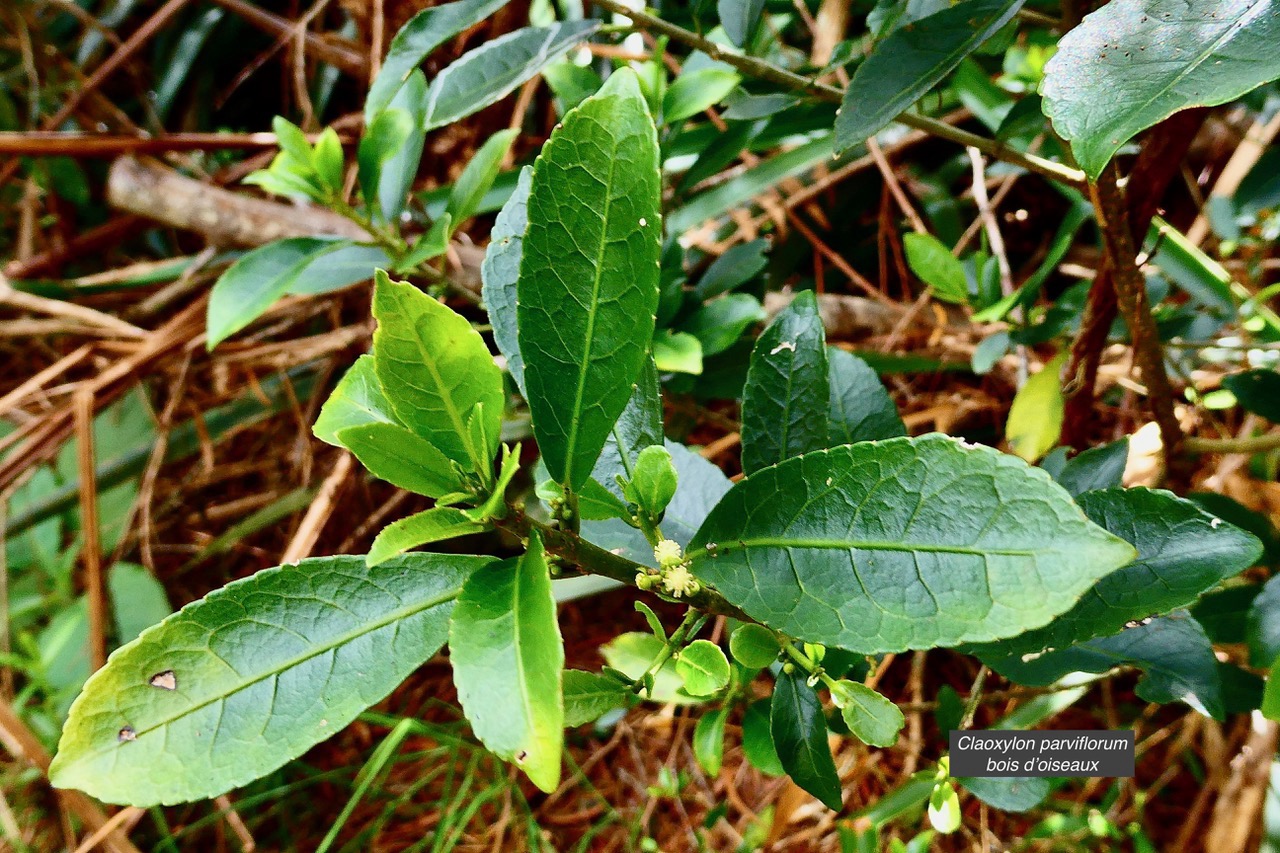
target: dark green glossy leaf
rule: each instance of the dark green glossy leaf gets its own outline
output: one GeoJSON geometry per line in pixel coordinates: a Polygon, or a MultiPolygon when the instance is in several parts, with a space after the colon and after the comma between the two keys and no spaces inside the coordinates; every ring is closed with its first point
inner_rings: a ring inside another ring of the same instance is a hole
{"type": "Polygon", "coordinates": [[[1023,658],[1014,656],[989,663],[993,670],[1018,683],[1044,687],[1073,672],[1103,673],[1120,666],[1133,666],[1146,673],[1135,689],[1139,697],[1154,703],[1184,702],[1202,713],[1217,719],[1224,718],[1224,706],[1217,660],[1212,646],[1200,625],[1183,610],[1108,637],[1097,638],[1066,649],[1023,658]]]}
{"type": "Polygon", "coordinates": [[[874,371],[859,357],[835,347],[827,347],[830,402],[829,409],[829,446],[891,438],[906,435],[906,428],[892,399],[874,371]]]}
{"type": "Polygon", "coordinates": [[[716,506],[689,545],[694,574],[756,620],[797,638],[866,654],[1010,637],[1040,626],[1066,610],[1098,580],[1131,561],[1134,547],[1090,522],[1048,475],[1012,457],[935,434],[916,439],[899,438],[810,453],[756,473],[739,482],[716,506]]]}
{"type": "Polygon", "coordinates": [[[464,318],[410,284],[391,281],[384,273],[378,273],[372,310],[378,323],[374,336],[374,364],[376,374],[398,421],[441,451],[445,456],[474,471],[487,470],[497,449],[505,400],[501,375],[481,337],[464,318]],[[472,436],[473,417],[482,425],[480,438],[472,436]]]}
{"type": "Polygon", "coordinates": [[[1251,665],[1261,667],[1266,666],[1280,654],[1280,579],[1279,575],[1267,581],[1249,608],[1246,625],[1246,639],[1249,648],[1251,665]]]}
{"type": "Polygon", "coordinates": [[[518,293],[518,335],[534,432],[552,478],[576,489],[587,479],[613,426],[626,404],[649,351],[657,303],[661,224],[657,134],[633,72],[624,69],[615,73],[598,93],[571,112],[549,139],[536,163],[528,205],[529,226],[523,244],[518,293]]]}
{"type": "Polygon", "coordinates": [[[466,117],[498,101],[592,34],[601,24],[597,20],[580,20],[561,23],[546,27],[530,27],[518,30],[488,41],[466,54],[443,70],[432,80],[427,96],[425,129],[430,130],[447,125],[466,117]]]}
{"type": "Polygon", "coordinates": [[[842,151],[862,142],[879,131],[933,88],[969,54],[1014,16],[1025,0],[968,0],[899,28],[880,42],[870,56],[859,66],[848,86],[836,124],[836,150],[842,151]]]}
{"type": "Polygon", "coordinates": [[[528,224],[528,203],[533,171],[531,167],[524,167],[521,171],[514,191],[495,218],[491,239],[481,266],[482,294],[493,329],[495,343],[507,362],[507,368],[520,391],[524,395],[524,365],[520,352],[517,327],[517,286],[519,278],[524,234],[528,224]]]}
{"type": "Polygon", "coordinates": [[[1056,132],[1069,141],[1078,163],[1092,177],[1097,177],[1115,152],[1134,135],[1180,110],[1199,105],[1212,106],[1233,100],[1280,75],[1280,13],[1272,0],[1114,0],[1088,16],[1060,40],[1056,54],[1047,64],[1041,88],[1044,112],[1052,121],[1056,132]]]}
{"type": "Polygon", "coordinates": [[[739,340],[747,329],[766,319],[766,313],[756,297],[745,294],[729,294],[713,300],[701,307],[681,323],[681,328],[701,341],[701,352],[703,356],[715,355],[726,350],[739,340]]]}
{"type": "Polygon", "coordinates": [[[741,435],[743,470],[749,474],[792,457],[827,446],[829,432],[828,417],[829,382],[824,329],[814,294],[809,290],[797,295],[758,339],[753,349],[743,394],[741,435]]]}
{"type": "Polygon", "coordinates": [[[564,654],[543,546],[535,533],[529,537],[526,554],[479,570],[465,583],[454,611],[449,634],[451,662],[461,704],[477,737],[495,754],[518,765],[541,790],[551,792],[559,785],[564,724],[562,685],[564,654]]]}
{"type": "Polygon", "coordinates": [[[955,781],[988,805],[1006,812],[1026,812],[1036,807],[1048,797],[1052,789],[1052,781],[1046,778],[1034,777],[1014,777],[998,778],[976,777],[957,777],[955,781]]]}
{"type": "Polygon", "coordinates": [[[748,706],[742,721],[742,743],[744,755],[750,765],[768,776],[780,776],[786,773],[778,756],[770,729],[770,711],[771,699],[761,699],[753,702],[748,706]]]}
{"type": "Polygon", "coordinates": [[[1072,608],[1046,626],[1009,639],[970,649],[988,661],[1002,655],[1017,656],[1050,648],[1063,649],[1092,638],[1117,634],[1129,624],[1193,603],[1202,593],[1253,565],[1261,554],[1260,542],[1250,534],[1202,511],[1199,507],[1168,492],[1134,488],[1086,492],[1078,497],[1078,503],[1091,520],[1135,546],[1138,551],[1138,559],[1101,579],[1072,608]]]}
{"type": "Polygon", "coordinates": [[[56,786],[81,789],[102,801],[143,806],[192,801],[216,796],[270,772],[341,729],[384,696],[437,651],[445,641],[449,616],[465,578],[491,558],[414,554],[370,569],[362,556],[317,558],[265,571],[233,583],[188,606],[111,656],[107,666],[95,673],[71,711],[50,775],[56,786]]]}
{"type": "Polygon", "coordinates": [[[699,280],[694,290],[694,295],[698,300],[706,301],[733,290],[750,281],[764,270],[768,262],[766,254],[770,245],[766,239],[757,239],[752,241],[733,246],[713,262],[699,280]]]}
{"type": "Polygon", "coordinates": [[[835,811],[842,807],[841,785],[827,740],[827,725],[821,704],[814,689],[808,686],[805,674],[797,671],[789,673],[784,670],[776,682],[770,710],[770,733],[782,766],[795,783],[835,811]]]}
{"type": "Polygon", "coordinates": [[[371,124],[379,113],[388,106],[415,69],[435,50],[458,33],[478,23],[504,6],[508,0],[460,0],[456,2],[441,4],[421,11],[397,32],[391,42],[378,74],[367,95],[364,109],[366,124],[371,124]]]}
{"type": "Polygon", "coordinates": [[[1129,442],[1127,437],[1106,445],[1089,449],[1068,460],[1054,477],[1068,492],[1077,498],[1084,492],[1121,487],[1128,456],[1129,442]]]}
{"type": "Polygon", "coordinates": [[[1273,370],[1256,369],[1226,376],[1222,381],[1223,386],[1233,393],[1242,408],[1276,423],[1280,423],[1280,373],[1273,370]]]}

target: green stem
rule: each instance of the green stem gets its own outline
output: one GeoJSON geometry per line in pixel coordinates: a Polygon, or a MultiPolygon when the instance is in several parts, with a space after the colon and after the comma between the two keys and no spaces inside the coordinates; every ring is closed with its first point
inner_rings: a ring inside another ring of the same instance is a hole
{"type": "Polygon", "coordinates": [[[640,693],[648,682],[677,651],[685,646],[690,638],[696,635],[705,623],[707,619],[706,615],[694,609],[690,609],[680,624],[667,640],[663,649],[640,677],[633,681],[631,688],[633,692],[640,693]]]}
{"type": "Polygon", "coordinates": [[[832,678],[822,667],[819,663],[815,661],[807,654],[796,646],[795,642],[790,638],[775,632],[776,637],[786,654],[812,677],[817,676],[828,689],[832,689],[836,683],[836,679],[832,678]]]}
{"type": "Polygon", "coordinates": [[[1218,439],[1197,437],[1186,437],[1183,442],[1183,449],[1192,453],[1240,453],[1249,454],[1269,452],[1280,448],[1280,433],[1271,433],[1263,435],[1247,437],[1218,439]]]}
{"type": "MultiPolygon", "coordinates": [[[[793,90],[810,93],[823,100],[838,104],[842,102],[844,94],[840,89],[714,42],[646,11],[630,9],[617,0],[592,0],[597,5],[614,13],[628,17],[637,28],[667,36],[729,65],[749,76],[793,90]]],[[[1004,143],[964,131],[932,118],[905,111],[895,118],[897,122],[958,144],[975,148],[989,156],[1021,167],[1051,179],[1082,189],[1088,184],[1083,171],[1009,148],[1004,143]]]]}

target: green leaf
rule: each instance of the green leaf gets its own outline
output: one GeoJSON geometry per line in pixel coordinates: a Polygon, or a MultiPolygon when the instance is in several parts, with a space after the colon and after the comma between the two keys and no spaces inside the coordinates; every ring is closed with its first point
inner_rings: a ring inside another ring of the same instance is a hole
{"type": "Polygon", "coordinates": [[[375,373],[373,356],[365,354],[359,357],[348,370],[324,404],[312,429],[316,437],[333,446],[344,446],[337,438],[338,432],[345,428],[373,423],[397,423],[375,373]]]}
{"type": "Polygon", "coordinates": [[[906,435],[906,428],[893,401],[874,370],[857,356],[836,347],[828,347],[827,352],[830,395],[828,441],[830,446],[891,438],[906,435]]]}
{"type": "Polygon", "coordinates": [[[406,198],[419,167],[425,136],[422,126],[424,100],[427,86],[425,76],[415,69],[387,108],[377,114],[361,139],[357,152],[360,185],[366,203],[384,222],[394,222],[404,209],[406,198]]]}
{"type": "Polygon", "coordinates": [[[836,123],[836,151],[844,151],[874,135],[932,89],[970,53],[1009,21],[1023,4],[1024,0],[968,0],[897,29],[877,44],[870,56],[857,68],[846,91],[836,123]]]}
{"type": "Polygon", "coordinates": [[[833,701],[841,710],[842,716],[851,733],[870,746],[889,747],[896,743],[898,734],[905,724],[905,718],[897,705],[876,691],[857,682],[842,680],[836,682],[831,691],[833,701]]]}
{"type": "Polygon", "coordinates": [[[474,216],[484,195],[491,189],[501,167],[503,161],[519,133],[518,129],[507,129],[497,132],[485,142],[468,163],[453,185],[446,207],[446,213],[451,216],[454,230],[474,216]]]}
{"type": "Polygon", "coordinates": [[[780,651],[780,645],[774,634],[765,627],[751,623],[745,623],[734,630],[730,637],[730,651],[735,660],[748,668],[761,669],[768,667],[776,660],[780,651]]]}
{"type": "Polygon", "coordinates": [[[432,82],[427,95],[425,129],[430,130],[447,125],[466,117],[498,101],[592,34],[601,25],[598,20],[578,20],[537,28],[524,28],[485,42],[445,68],[432,82]]]}
{"type": "Polygon", "coordinates": [[[1029,377],[1016,394],[1010,408],[1006,425],[1006,438],[1011,448],[1017,455],[1030,462],[1036,462],[1055,445],[1060,437],[1064,418],[1064,400],[1060,372],[1069,354],[1065,349],[1042,367],[1039,372],[1029,377]]]}
{"type": "Polygon", "coordinates": [[[648,355],[657,304],[661,224],[657,134],[633,72],[623,69],[612,75],[600,92],[569,113],[544,147],[536,163],[528,207],[529,226],[524,240],[518,289],[518,335],[534,432],[552,478],[577,490],[589,475],[608,435],[631,394],[630,389],[648,355]]]}
{"type": "Polygon", "coordinates": [[[1202,0],[1191,5],[1180,0],[1112,0],[1062,37],[1055,56],[1047,63],[1041,89],[1044,110],[1059,135],[1068,140],[1080,166],[1095,179],[1124,142],[1177,111],[1195,106],[1213,106],[1233,100],[1280,75],[1280,17],[1272,0],[1202,0]]]}
{"type": "Polygon", "coordinates": [[[726,707],[705,714],[698,720],[692,739],[695,758],[704,771],[713,779],[719,775],[723,760],[725,730],[730,708],[726,707]]]}
{"type": "Polygon", "coordinates": [[[798,671],[788,673],[783,669],[776,682],[770,710],[770,733],[781,765],[798,786],[816,797],[831,809],[838,811],[842,805],[841,785],[827,741],[827,727],[821,704],[816,693],[806,682],[806,676],[798,671]]]}
{"type": "MultiPolygon", "coordinates": [[[[625,407],[612,428],[592,472],[592,480],[620,499],[624,499],[624,493],[617,481],[618,475],[629,481],[634,475],[636,463],[641,452],[651,446],[664,446],[663,410],[657,369],[652,359],[646,359],[625,407]]],[[[592,491],[590,480],[583,490],[584,495],[592,491]]],[[[677,464],[676,471],[678,484],[681,467],[677,464]]],[[[674,460],[678,451],[667,450],[674,460]]]]}
{"type": "Polygon", "coordinates": [[[498,444],[505,399],[501,375],[482,338],[463,317],[410,284],[391,281],[384,273],[378,272],[372,309],[378,325],[374,335],[374,361],[376,374],[399,421],[440,450],[447,457],[472,470],[488,472],[498,444]],[[483,426],[484,446],[476,445],[469,423],[474,414],[483,426]]]}
{"type": "Polygon", "coordinates": [[[729,39],[738,47],[745,47],[753,35],[762,15],[765,4],[764,0],[717,0],[717,9],[720,20],[729,39]]]}
{"type": "Polygon", "coordinates": [[[716,644],[706,640],[696,640],[680,651],[676,663],[676,669],[683,682],[685,692],[694,696],[708,696],[717,692],[728,684],[730,673],[730,666],[723,652],[716,644]]]}
{"type": "Polygon", "coordinates": [[[601,674],[577,670],[566,670],[563,674],[564,721],[565,727],[574,727],[593,722],[614,709],[628,707],[636,698],[628,687],[617,679],[601,674]]]}
{"type": "Polygon", "coordinates": [[[413,72],[432,52],[459,33],[473,26],[502,8],[509,0],[461,0],[439,5],[421,11],[397,32],[391,42],[378,74],[370,88],[364,106],[366,125],[370,125],[378,114],[389,105],[413,72]]]}
{"type": "Polygon", "coordinates": [[[429,230],[421,235],[405,255],[396,263],[394,271],[398,274],[408,274],[427,261],[443,255],[448,251],[450,236],[454,229],[452,215],[445,213],[433,222],[429,230]]]}
{"type": "Polygon", "coordinates": [[[1249,656],[1251,665],[1261,667],[1267,665],[1280,655],[1280,582],[1278,574],[1267,581],[1249,607],[1246,621],[1245,636],[1250,652],[1249,656]]]}
{"type": "Polygon", "coordinates": [[[1066,610],[1099,579],[1133,560],[1134,547],[1091,523],[1047,474],[1013,457],[937,435],[840,447],[791,459],[741,480],[715,507],[690,544],[693,573],[757,621],[800,639],[867,654],[1007,638],[1041,625],[1066,610]]]}
{"type": "Polygon", "coordinates": [[[342,729],[366,708],[380,700],[439,649],[446,638],[448,617],[465,578],[491,558],[416,554],[370,569],[361,556],[317,558],[268,570],[229,585],[188,606],[112,655],[107,665],[92,676],[71,711],[49,776],[57,787],[79,789],[104,802],[148,806],[212,798],[266,774],[342,729]]]}
{"type": "Polygon", "coordinates": [[[297,237],[266,244],[245,254],[223,273],[211,290],[207,312],[207,348],[211,350],[227,338],[249,325],[303,279],[312,293],[335,289],[372,277],[374,264],[362,265],[353,270],[346,265],[332,272],[326,269],[327,258],[332,253],[358,245],[349,241],[330,238],[297,237]]]}
{"type": "Polygon", "coordinates": [[[450,627],[450,658],[461,704],[475,734],[491,752],[520,766],[539,789],[551,793],[560,782],[564,721],[562,678],[564,656],[548,569],[540,539],[533,532],[524,555],[477,571],[462,588],[450,627]]]}
{"type": "Polygon", "coordinates": [[[400,488],[431,497],[440,498],[462,491],[468,491],[459,474],[456,464],[442,454],[434,445],[397,423],[367,423],[339,429],[335,437],[335,443],[350,450],[371,474],[400,488]]]}
{"type": "Polygon", "coordinates": [[[382,248],[374,245],[343,241],[333,243],[326,249],[321,250],[293,278],[285,292],[289,295],[314,295],[326,293],[372,278],[376,269],[388,265],[390,258],[382,248]]]}
{"type": "Polygon", "coordinates": [[[480,532],[490,529],[489,523],[474,520],[463,510],[450,507],[434,507],[394,522],[383,529],[372,543],[367,559],[369,565],[374,566],[412,549],[443,540],[480,532]]]}
{"type": "Polygon", "coordinates": [[[766,254],[770,245],[768,240],[758,239],[746,243],[738,244],[728,249],[709,266],[698,282],[694,290],[694,296],[701,301],[706,301],[733,290],[746,283],[765,270],[768,262],[766,254]]]}
{"type": "Polygon", "coordinates": [[[107,579],[118,643],[123,645],[132,641],[147,628],[161,621],[172,613],[172,608],[163,585],[144,566],[118,561],[110,568],[107,579]]]}
{"type": "Polygon", "coordinates": [[[1273,721],[1280,721],[1280,667],[1276,666],[1280,663],[1280,657],[1272,661],[1265,683],[1262,701],[1259,709],[1264,717],[1273,721]]]}
{"type": "Polygon", "coordinates": [[[685,72],[678,77],[667,91],[663,99],[663,118],[668,123],[675,123],[695,116],[723,100],[741,82],[741,77],[731,69],[716,65],[685,72]]]}
{"type": "Polygon", "coordinates": [[[678,476],[669,451],[660,444],[644,448],[636,459],[634,470],[625,493],[630,500],[651,517],[660,518],[677,490],[678,476]]]}
{"type": "Polygon", "coordinates": [[[1067,461],[1054,478],[1075,498],[1086,492],[1104,489],[1119,488],[1122,484],[1123,475],[1127,464],[1129,441],[1127,437],[1108,444],[1087,450],[1067,461]]]}
{"type": "Polygon", "coordinates": [[[658,369],[665,372],[701,375],[703,368],[703,346],[699,339],[690,333],[668,330],[653,339],[653,356],[658,369]]]}
{"type": "Polygon", "coordinates": [[[915,275],[931,287],[934,296],[942,300],[957,304],[965,304],[969,298],[968,284],[964,266],[941,241],[928,233],[910,233],[903,236],[903,243],[908,264],[915,275]]]}
{"type": "Polygon", "coordinates": [[[1276,423],[1280,423],[1280,374],[1273,370],[1253,369],[1223,377],[1222,383],[1236,398],[1242,408],[1276,423]]]}
{"type": "MultiPolygon", "coordinates": [[[[639,679],[648,669],[665,648],[665,642],[652,634],[644,632],[628,632],[616,637],[599,649],[607,664],[631,679],[639,679]]],[[[654,676],[654,688],[651,694],[645,693],[644,698],[663,704],[672,703],[684,705],[697,704],[702,701],[683,692],[683,682],[676,670],[675,662],[668,658],[654,676]]]]}
{"type": "Polygon", "coordinates": [[[956,781],[982,801],[995,808],[1010,812],[1026,812],[1041,804],[1051,794],[1053,782],[1049,779],[1037,777],[956,777],[956,781]]]}
{"type": "Polygon", "coordinates": [[[524,364],[520,352],[517,325],[517,293],[524,238],[528,223],[528,202],[533,172],[532,167],[525,166],[520,171],[515,189],[496,217],[491,233],[491,239],[481,266],[482,295],[492,326],[495,343],[507,362],[507,369],[522,394],[524,394],[524,364]]]}
{"type": "Polygon", "coordinates": [[[766,698],[752,702],[747,708],[742,721],[742,744],[744,756],[752,767],[769,776],[783,776],[786,772],[778,756],[770,729],[770,712],[771,700],[766,698]]]}
{"type": "Polygon", "coordinates": [[[1098,581],[1072,608],[1045,626],[996,643],[968,649],[988,661],[997,656],[1018,656],[1051,648],[1062,649],[1093,638],[1115,634],[1130,624],[1193,603],[1202,593],[1253,565],[1261,554],[1261,544],[1254,536],[1209,514],[1166,491],[1133,488],[1087,492],[1078,497],[1079,506],[1092,521],[1134,545],[1138,551],[1137,559],[1098,581]]]}
{"type": "Polygon", "coordinates": [[[1135,688],[1138,697],[1154,703],[1184,702],[1204,714],[1220,720],[1225,716],[1221,680],[1213,647],[1199,624],[1183,610],[1125,630],[1116,635],[1094,639],[1068,648],[1025,658],[1015,656],[988,663],[995,671],[1018,683],[1035,686],[1046,686],[1073,672],[1103,673],[1119,666],[1134,666],[1146,673],[1135,688]]]}
{"type": "Polygon", "coordinates": [[[741,435],[743,470],[749,474],[797,455],[825,447],[827,443],[829,383],[824,331],[815,296],[810,290],[797,295],[758,339],[753,349],[743,394],[741,435]]]}
{"type": "Polygon", "coordinates": [[[747,329],[765,320],[767,316],[759,301],[753,296],[745,294],[730,294],[714,299],[698,309],[681,323],[681,329],[700,340],[702,356],[710,356],[724,352],[740,339],[747,329]]]}

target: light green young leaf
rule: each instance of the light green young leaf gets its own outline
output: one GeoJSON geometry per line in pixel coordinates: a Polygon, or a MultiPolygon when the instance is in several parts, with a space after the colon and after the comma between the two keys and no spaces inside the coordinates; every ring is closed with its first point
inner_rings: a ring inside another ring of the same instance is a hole
{"type": "Polygon", "coordinates": [[[770,715],[770,733],[782,766],[795,783],[835,811],[842,807],[841,785],[827,739],[827,727],[821,704],[813,688],[809,687],[804,673],[784,671],[779,674],[772,699],[770,715]]]}
{"type": "Polygon", "coordinates": [[[342,146],[336,132],[331,128],[326,128],[318,137],[313,153],[313,160],[317,174],[324,185],[331,193],[340,193],[343,184],[344,158],[342,146]]]}
{"type": "Polygon", "coordinates": [[[950,780],[937,783],[929,798],[927,814],[930,825],[937,831],[944,834],[955,832],[961,825],[962,816],[957,790],[950,780]]]}
{"type": "Polygon", "coordinates": [[[624,68],[613,75],[600,92],[569,113],[544,146],[534,168],[518,288],[518,338],[525,365],[525,381],[535,435],[552,478],[578,489],[590,474],[609,433],[631,394],[631,387],[648,355],[657,304],[661,223],[657,135],[634,73],[624,68]]]}
{"type": "Polygon", "coordinates": [[[450,631],[450,658],[460,701],[476,736],[495,754],[518,765],[541,790],[551,793],[559,785],[564,734],[564,706],[562,688],[564,653],[542,542],[535,533],[530,536],[526,554],[477,571],[464,586],[453,615],[450,631]]]}
{"type": "Polygon", "coordinates": [[[840,708],[844,721],[854,735],[870,746],[889,747],[896,743],[898,734],[905,723],[905,718],[898,706],[884,696],[860,683],[840,679],[831,690],[833,702],[840,708]]]}
{"type": "Polygon", "coordinates": [[[374,362],[376,374],[398,420],[450,458],[474,471],[488,470],[497,449],[505,397],[500,373],[481,337],[463,317],[408,283],[393,282],[379,270],[372,308],[379,325],[374,335],[374,362]],[[481,407],[485,446],[475,446],[469,422],[476,407],[481,407]]]}
{"type": "Polygon", "coordinates": [[[789,458],[827,446],[829,382],[824,330],[814,294],[809,290],[797,295],[757,340],[752,352],[742,401],[742,467],[749,474],[789,458]]]}
{"type": "Polygon", "coordinates": [[[407,274],[425,262],[445,254],[448,250],[450,235],[453,230],[452,216],[445,212],[432,223],[431,228],[421,236],[404,257],[396,264],[395,271],[399,274],[407,274]]]}
{"type": "Polygon", "coordinates": [[[1058,134],[1070,141],[1074,155],[1085,172],[1096,179],[1113,155],[1128,139],[1176,112],[1194,106],[1213,106],[1233,100],[1280,75],[1280,15],[1273,0],[1199,0],[1191,4],[1178,0],[1114,0],[1088,16],[1060,40],[1057,52],[1046,66],[1041,88],[1044,110],[1058,134]]]}
{"type": "Polygon", "coordinates": [[[517,325],[517,292],[525,232],[528,224],[528,202],[533,172],[532,167],[525,166],[520,172],[514,191],[497,215],[491,233],[491,239],[481,266],[482,297],[489,315],[495,343],[507,362],[507,369],[520,392],[524,394],[524,364],[520,352],[517,325]]]}
{"type": "Polygon", "coordinates": [[[660,518],[676,492],[678,477],[670,452],[662,445],[653,445],[643,449],[637,458],[632,476],[625,491],[629,500],[654,518],[660,518]]]}
{"type": "Polygon", "coordinates": [[[723,760],[725,729],[730,707],[725,707],[718,710],[705,713],[696,724],[692,740],[695,758],[704,771],[713,779],[719,775],[723,760]]]}
{"type": "Polygon", "coordinates": [[[465,578],[491,558],[416,554],[369,569],[362,557],[316,558],[262,572],[214,592],[152,628],[111,656],[108,665],[94,674],[72,708],[49,777],[60,788],[78,788],[104,802],[145,806],[209,799],[266,774],[335,733],[384,696],[437,651],[446,639],[449,614],[465,578]]]}
{"type": "Polygon", "coordinates": [[[110,567],[107,578],[117,639],[122,645],[132,641],[147,628],[161,621],[172,613],[172,608],[163,585],[143,566],[131,563],[118,562],[110,567]]]}
{"type": "Polygon", "coordinates": [[[457,466],[430,442],[397,423],[371,422],[342,428],[335,433],[335,443],[350,450],[371,474],[400,488],[431,497],[440,498],[466,490],[457,470],[457,466]]]}
{"type": "Polygon", "coordinates": [[[1029,462],[1036,462],[1057,443],[1061,433],[1064,417],[1064,401],[1060,372],[1069,353],[1065,350],[1056,356],[1037,373],[1031,376],[1017,392],[1011,405],[1006,426],[1006,439],[1014,453],[1029,462]]]}
{"type": "Polygon", "coordinates": [[[1066,610],[1099,579],[1133,560],[1134,547],[1090,522],[1046,473],[1007,455],[935,434],[916,439],[900,438],[809,453],[747,476],[718,503],[689,545],[693,573],[758,622],[807,641],[866,654],[998,639],[1039,627],[1066,610]]]}
{"type": "Polygon", "coordinates": [[[695,696],[708,696],[717,692],[729,682],[730,666],[722,650],[715,644],[707,640],[696,640],[681,650],[676,662],[676,669],[683,682],[685,692],[695,696]]]}
{"type": "Polygon", "coordinates": [[[338,432],[344,428],[372,423],[396,423],[390,404],[385,397],[374,370],[373,356],[367,354],[359,357],[344,375],[322,407],[313,429],[314,436],[331,445],[342,447],[337,437],[338,432]]]}
{"type": "Polygon", "coordinates": [[[457,229],[474,215],[483,197],[493,185],[503,161],[519,133],[518,129],[506,129],[498,132],[488,139],[474,155],[453,185],[446,207],[446,214],[452,217],[453,229],[457,229]]]}
{"type": "Polygon", "coordinates": [[[827,347],[830,394],[829,423],[829,446],[892,438],[905,435],[907,431],[895,404],[874,370],[859,357],[836,347],[827,347]]]}
{"type": "Polygon", "coordinates": [[[595,32],[601,22],[593,20],[578,20],[537,28],[524,28],[489,41],[464,55],[443,70],[431,83],[427,96],[425,129],[430,130],[450,124],[495,103],[595,32]]]}
{"type": "Polygon", "coordinates": [[[385,222],[394,222],[403,210],[406,198],[418,169],[425,140],[425,132],[422,128],[424,102],[427,85],[422,71],[414,70],[388,107],[377,114],[361,139],[358,149],[359,178],[363,196],[368,207],[385,222]]]}
{"type": "Polygon", "coordinates": [[[752,623],[745,623],[734,630],[730,637],[730,650],[734,659],[746,667],[753,669],[762,669],[771,665],[777,658],[781,648],[775,635],[765,627],[752,623]]]}
{"type": "Polygon", "coordinates": [[[462,31],[480,22],[502,8],[509,0],[460,0],[427,8],[420,12],[397,32],[391,42],[378,74],[367,95],[364,110],[366,126],[372,124],[376,116],[388,106],[415,69],[436,49],[462,31]]]}
{"type": "Polygon", "coordinates": [[[701,375],[703,368],[703,359],[704,351],[700,340],[690,333],[675,331],[668,329],[664,333],[656,335],[653,340],[653,356],[657,368],[664,373],[683,373],[693,375],[701,375]]]}
{"type": "Polygon", "coordinates": [[[376,537],[366,558],[368,565],[375,566],[412,549],[443,540],[485,531],[491,527],[488,523],[475,521],[464,511],[456,508],[437,506],[401,519],[385,527],[376,537]]]}
{"type": "MultiPolygon", "coordinates": [[[[648,632],[627,632],[616,637],[599,649],[607,664],[632,679],[639,679],[663,651],[665,647],[664,641],[648,632]]],[[[655,674],[653,695],[644,694],[643,698],[660,703],[673,703],[683,705],[699,704],[702,700],[691,696],[683,691],[683,683],[673,660],[667,659],[655,674]]]]}
{"type": "Polygon", "coordinates": [[[628,707],[636,698],[628,687],[617,679],[602,674],[576,670],[567,670],[563,673],[564,725],[570,728],[593,722],[614,709],[628,707]]]}
{"type": "Polygon", "coordinates": [[[945,301],[964,305],[969,299],[967,279],[963,265],[944,244],[931,234],[923,233],[910,233],[903,236],[903,241],[908,265],[918,277],[932,288],[934,296],[945,301]]]}
{"type": "Polygon", "coordinates": [[[968,55],[1014,16],[1026,0],[966,0],[896,30],[877,44],[871,55],[858,67],[846,91],[835,127],[837,152],[849,149],[875,134],[926,94],[968,55]]]}
{"type": "Polygon", "coordinates": [[[695,116],[718,103],[728,96],[742,79],[733,70],[716,65],[682,73],[666,92],[663,101],[663,118],[668,123],[675,123],[695,116]]]}

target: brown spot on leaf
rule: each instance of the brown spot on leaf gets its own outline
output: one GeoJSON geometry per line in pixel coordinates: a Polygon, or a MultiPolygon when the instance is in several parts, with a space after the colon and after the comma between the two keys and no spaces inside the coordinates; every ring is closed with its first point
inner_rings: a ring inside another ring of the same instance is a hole
{"type": "Polygon", "coordinates": [[[171,691],[176,690],[177,684],[176,676],[173,670],[166,670],[152,676],[149,680],[149,684],[154,687],[171,691]]]}
{"type": "Polygon", "coordinates": [[[119,730],[117,737],[119,742],[123,743],[133,741],[137,739],[137,734],[133,727],[126,725],[119,730]]]}
{"type": "Polygon", "coordinates": [[[515,756],[515,761],[519,763],[523,762],[527,759],[528,755],[527,751],[521,749],[515,756]]]}

